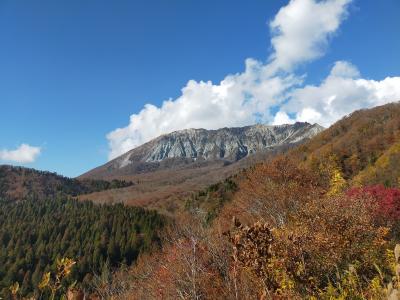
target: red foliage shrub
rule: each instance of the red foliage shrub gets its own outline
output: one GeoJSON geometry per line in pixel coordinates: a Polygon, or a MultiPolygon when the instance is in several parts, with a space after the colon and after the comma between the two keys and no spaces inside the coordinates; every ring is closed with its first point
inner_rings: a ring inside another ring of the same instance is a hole
{"type": "Polygon", "coordinates": [[[359,188],[353,188],[347,191],[347,195],[351,197],[360,198],[368,198],[372,200],[377,204],[376,209],[377,217],[381,217],[388,221],[392,222],[396,222],[400,221],[400,189],[396,188],[387,188],[382,185],[376,185],[372,186],[368,186],[359,188]]]}

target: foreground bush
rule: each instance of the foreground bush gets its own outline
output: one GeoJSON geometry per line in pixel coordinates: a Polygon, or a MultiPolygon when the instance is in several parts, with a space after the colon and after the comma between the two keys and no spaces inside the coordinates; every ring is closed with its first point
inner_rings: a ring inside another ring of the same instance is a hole
{"type": "MultiPolygon", "coordinates": [[[[391,248],[386,239],[388,228],[375,225],[369,203],[342,195],[335,197],[325,197],[309,201],[298,211],[290,215],[286,225],[276,227],[264,222],[257,222],[248,226],[242,224],[235,218],[233,227],[227,232],[220,232],[217,227],[204,229],[201,222],[187,222],[175,228],[165,241],[163,251],[155,255],[143,257],[134,268],[120,277],[126,281],[126,285],[121,287],[120,299],[223,299],[301,299],[312,296],[318,298],[329,295],[341,295],[344,284],[352,279],[347,276],[349,268],[362,275],[357,278],[358,293],[371,293],[371,284],[379,279],[379,293],[384,294],[389,278],[380,279],[381,274],[391,274],[392,269],[387,258],[387,249],[391,248]]],[[[113,284],[120,285],[120,278],[113,284]]]]}

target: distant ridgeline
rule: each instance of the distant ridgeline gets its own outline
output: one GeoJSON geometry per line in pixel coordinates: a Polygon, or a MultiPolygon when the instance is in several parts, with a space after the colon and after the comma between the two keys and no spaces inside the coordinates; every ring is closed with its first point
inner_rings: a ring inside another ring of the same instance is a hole
{"type": "Polygon", "coordinates": [[[19,295],[24,296],[34,296],[37,300],[40,294],[38,286],[46,272],[55,272],[57,259],[68,257],[77,262],[63,286],[68,286],[76,280],[79,287],[89,290],[95,285],[94,275],[106,277],[113,268],[123,265],[130,265],[142,251],[147,251],[159,244],[158,232],[167,220],[156,212],[134,207],[126,207],[121,204],[113,205],[97,205],[87,201],[79,201],[61,196],[57,198],[29,200],[14,202],[0,200],[0,298],[7,299],[11,298],[9,286],[19,282],[19,295]]]}
{"type": "Polygon", "coordinates": [[[2,165],[0,168],[0,198],[10,200],[22,200],[28,197],[35,197],[39,198],[55,196],[59,194],[73,196],[106,190],[131,186],[133,183],[115,179],[110,181],[86,179],[79,180],[58,175],[55,173],[40,171],[32,169],[2,165]]]}

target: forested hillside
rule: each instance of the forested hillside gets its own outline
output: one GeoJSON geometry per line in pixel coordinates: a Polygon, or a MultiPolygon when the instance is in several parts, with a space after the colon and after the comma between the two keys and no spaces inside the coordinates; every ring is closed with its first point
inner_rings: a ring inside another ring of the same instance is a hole
{"type": "MultiPolygon", "coordinates": [[[[76,262],[70,274],[62,286],[66,287],[77,280],[77,287],[90,291],[95,285],[95,275],[102,276],[108,276],[113,269],[122,265],[130,265],[142,251],[147,251],[159,245],[158,231],[163,227],[166,220],[154,211],[148,211],[140,208],[128,207],[121,205],[96,205],[91,202],[80,202],[76,200],[61,197],[54,199],[30,199],[25,201],[15,202],[0,200],[0,297],[7,299],[11,297],[9,287],[16,283],[20,286],[18,293],[21,296],[34,296],[38,298],[39,294],[44,293],[43,297],[47,298],[46,291],[40,291],[38,287],[45,273],[55,274],[58,259],[68,258],[76,262]]],[[[65,289],[60,289],[57,294],[65,293],[65,289]]]]}
{"type": "Polygon", "coordinates": [[[305,144],[288,153],[250,168],[230,186],[229,181],[215,185],[189,199],[186,204],[192,214],[178,219],[164,239],[164,247],[158,254],[142,256],[130,271],[115,273],[113,283],[102,289],[97,293],[124,299],[262,299],[395,299],[400,292],[400,244],[400,199],[398,157],[398,144],[400,140],[400,104],[396,103],[368,110],[358,111],[343,119],[305,144]]]}
{"type": "Polygon", "coordinates": [[[132,185],[132,183],[120,180],[104,181],[106,180],[94,180],[88,179],[82,180],[74,179],[58,175],[54,173],[20,167],[16,167],[4,165],[0,165],[0,198],[12,200],[22,200],[28,196],[31,197],[35,196],[39,198],[49,197],[53,197],[59,194],[74,196],[110,189],[121,188],[132,185]]]}
{"type": "Polygon", "coordinates": [[[328,170],[334,165],[339,168],[344,178],[352,183],[367,184],[375,184],[380,183],[390,186],[398,186],[398,179],[400,176],[399,159],[400,127],[400,103],[393,103],[367,110],[360,110],[355,112],[336,123],[305,144],[300,146],[289,153],[292,158],[309,166],[321,175],[324,180],[328,174],[324,174],[323,169],[328,170]]]}

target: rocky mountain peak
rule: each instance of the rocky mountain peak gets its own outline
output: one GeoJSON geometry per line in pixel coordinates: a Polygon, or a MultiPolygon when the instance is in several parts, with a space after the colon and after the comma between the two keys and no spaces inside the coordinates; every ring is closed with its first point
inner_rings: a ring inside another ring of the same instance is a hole
{"type": "Polygon", "coordinates": [[[83,178],[112,178],[120,176],[128,176],[141,173],[145,173],[163,169],[189,168],[207,164],[230,164],[257,153],[261,154],[285,148],[289,148],[310,138],[325,129],[317,124],[298,122],[294,124],[274,125],[257,124],[249,126],[217,129],[218,130],[194,129],[185,129],[162,135],[140,146],[135,148],[107,163],[82,175],[83,178]]]}
{"type": "Polygon", "coordinates": [[[307,138],[310,138],[324,129],[317,124],[312,125],[308,123],[302,123],[298,122],[294,124],[276,125],[278,126],[258,124],[250,126],[230,128],[223,128],[215,130],[195,129],[186,129],[162,135],[155,139],[126,153],[114,161],[120,169],[134,162],[140,161],[149,163],[154,162],[159,162],[166,159],[177,158],[181,158],[197,160],[215,160],[220,159],[230,161],[237,161],[253,153],[285,144],[290,144],[297,143],[307,138]]]}

